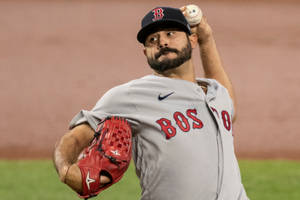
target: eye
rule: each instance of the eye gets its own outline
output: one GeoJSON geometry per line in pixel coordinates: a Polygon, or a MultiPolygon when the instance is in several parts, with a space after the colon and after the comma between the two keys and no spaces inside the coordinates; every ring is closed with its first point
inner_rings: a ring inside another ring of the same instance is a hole
{"type": "Polygon", "coordinates": [[[155,43],[157,41],[157,37],[153,37],[155,36],[151,37],[150,36],[149,41],[151,43],[155,43]]]}
{"type": "Polygon", "coordinates": [[[149,36],[146,41],[146,45],[155,45],[156,44],[158,40],[157,36],[153,35],[154,36],[149,36]]]}
{"type": "Polygon", "coordinates": [[[173,31],[169,31],[168,33],[167,31],[167,36],[170,37],[174,35],[175,33],[173,31]]]}

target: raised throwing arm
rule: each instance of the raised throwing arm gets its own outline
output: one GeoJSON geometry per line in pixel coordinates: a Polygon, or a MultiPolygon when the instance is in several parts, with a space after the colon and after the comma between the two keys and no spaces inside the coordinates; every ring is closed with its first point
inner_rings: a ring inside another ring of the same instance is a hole
{"type": "MultiPolygon", "coordinates": [[[[192,31],[197,34],[200,51],[200,53],[202,64],[204,71],[205,77],[214,79],[221,83],[227,89],[232,100],[234,105],[235,110],[236,108],[236,100],[233,87],[229,77],[227,73],[225,72],[219,53],[217,49],[215,40],[213,36],[213,32],[210,26],[207,22],[207,21],[206,17],[203,17],[200,24],[199,24],[195,27],[192,28],[192,31]]],[[[234,121],[236,116],[236,114],[233,119],[234,121]]]]}

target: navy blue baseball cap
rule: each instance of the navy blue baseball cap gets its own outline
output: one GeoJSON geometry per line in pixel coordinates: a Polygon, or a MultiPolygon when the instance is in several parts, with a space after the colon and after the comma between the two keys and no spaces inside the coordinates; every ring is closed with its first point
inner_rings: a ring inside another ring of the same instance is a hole
{"type": "Polygon", "coordinates": [[[152,10],[147,14],[145,16],[142,20],[141,25],[141,29],[138,33],[137,35],[137,39],[140,43],[144,43],[146,39],[147,36],[152,33],[161,28],[178,28],[182,30],[190,35],[191,31],[190,26],[180,9],[176,8],[166,7],[157,7],[152,10]]]}

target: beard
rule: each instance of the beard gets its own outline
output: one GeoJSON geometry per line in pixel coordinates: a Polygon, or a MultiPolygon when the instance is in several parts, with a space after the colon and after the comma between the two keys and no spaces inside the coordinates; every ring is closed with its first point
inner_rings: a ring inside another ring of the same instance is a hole
{"type": "Polygon", "coordinates": [[[179,51],[179,50],[167,47],[163,48],[156,54],[155,54],[154,58],[152,58],[148,57],[147,59],[148,63],[152,69],[159,72],[163,72],[167,70],[176,68],[178,67],[190,59],[191,59],[192,51],[191,44],[189,40],[187,40],[187,42],[186,46],[181,49],[181,51],[179,51]],[[166,58],[160,61],[158,61],[159,57],[169,52],[172,52],[178,55],[176,56],[178,57],[171,59],[166,58]]]}

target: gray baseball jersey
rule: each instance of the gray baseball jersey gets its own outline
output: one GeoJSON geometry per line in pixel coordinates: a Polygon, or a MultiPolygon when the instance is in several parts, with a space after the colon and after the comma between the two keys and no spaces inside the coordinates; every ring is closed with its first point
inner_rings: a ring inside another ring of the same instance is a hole
{"type": "Polygon", "coordinates": [[[102,97],[91,111],[81,110],[73,119],[70,124],[71,128],[85,121],[95,130],[100,120],[106,117],[115,115],[127,118],[130,122],[133,130],[133,157],[142,190],[142,200],[180,200],[184,199],[193,200],[248,200],[241,181],[240,172],[234,151],[232,129],[233,104],[227,90],[215,80],[209,79],[197,79],[197,81],[207,84],[207,93],[206,95],[198,84],[183,80],[149,75],[113,88],[102,97]]]}

